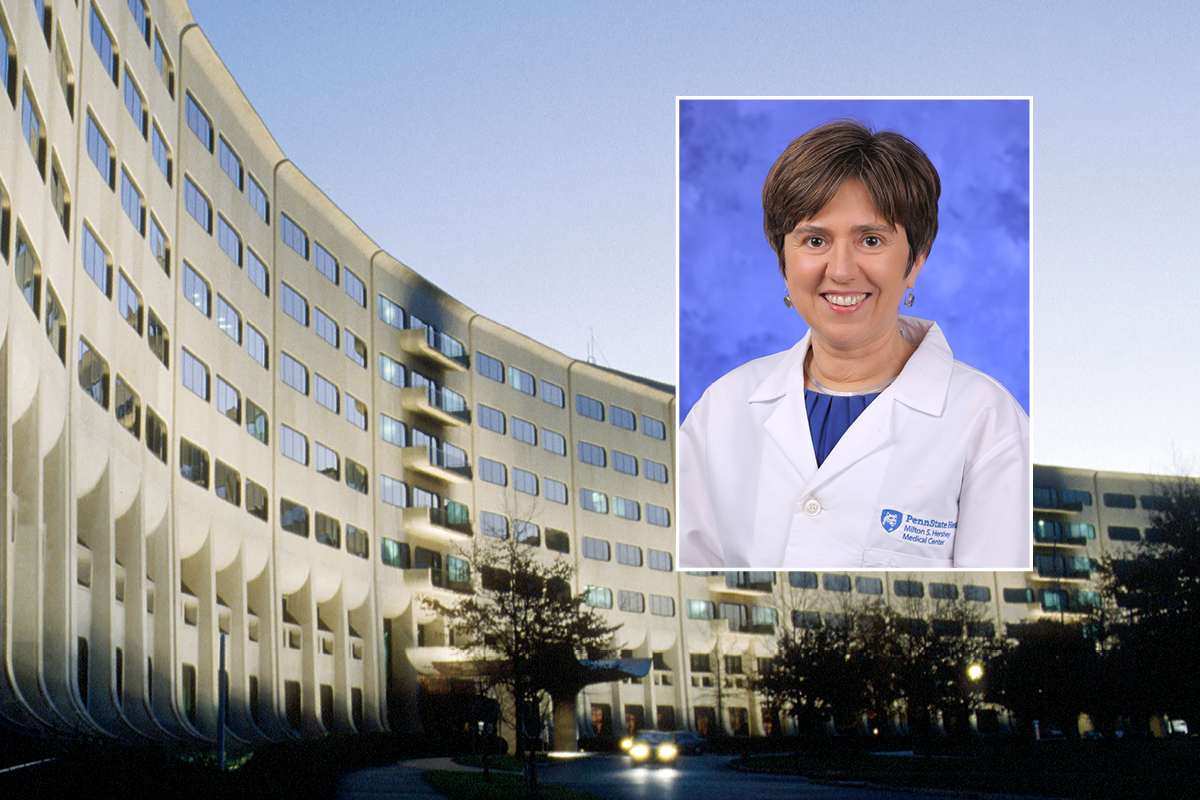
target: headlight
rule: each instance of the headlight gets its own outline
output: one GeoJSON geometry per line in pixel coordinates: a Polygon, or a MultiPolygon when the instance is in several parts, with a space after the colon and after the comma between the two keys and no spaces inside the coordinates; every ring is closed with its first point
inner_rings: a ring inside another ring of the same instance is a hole
{"type": "Polygon", "coordinates": [[[631,748],[633,741],[631,737],[626,737],[621,740],[620,744],[621,750],[628,750],[631,748]]]}
{"type": "Polygon", "coordinates": [[[660,746],[658,752],[659,759],[668,760],[673,759],[677,756],[678,751],[675,745],[667,743],[660,746]]]}
{"type": "Polygon", "coordinates": [[[632,746],[630,750],[630,755],[635,759],[641,760],[647,758],[650,752],[649,747],[643,743],[637,743],[632,746]]]}

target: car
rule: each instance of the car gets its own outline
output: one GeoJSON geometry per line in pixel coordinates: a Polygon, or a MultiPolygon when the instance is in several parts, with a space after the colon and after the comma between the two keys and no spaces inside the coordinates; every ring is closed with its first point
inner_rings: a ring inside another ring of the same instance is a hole
{"type": "Polygon", "coordinates": [[[678,749],[670,733],[652,732],[642,732],[633,737],[628,751],[632,766],[638,766],[652,762],[666,764],[673,764],[678,754],[678,749]]]}
{"type": "Polygon", "coordinates": [[[690,753],[694,755],[700,755],[708,749],[708,743],[706,739],[689,731],[675,731],[670,734],[680,753],[690,753]]]}

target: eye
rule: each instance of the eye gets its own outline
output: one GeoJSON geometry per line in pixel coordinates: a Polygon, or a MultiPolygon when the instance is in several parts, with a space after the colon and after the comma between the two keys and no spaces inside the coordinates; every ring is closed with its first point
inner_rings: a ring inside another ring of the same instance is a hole
{"type": "Polygon", "coordinates": [[[822,237],[816,236],[810,236],[805,241],[806,245],[811,248],[819,248],[825,246],[825,241],[822,237]]]}
{"type": "Polygon", "coordinates": [[[866,246],[874,248],[879,246],[882,242],[879,236],[870,235],[870,236],[865,237],[863,241],[866,246]]]}

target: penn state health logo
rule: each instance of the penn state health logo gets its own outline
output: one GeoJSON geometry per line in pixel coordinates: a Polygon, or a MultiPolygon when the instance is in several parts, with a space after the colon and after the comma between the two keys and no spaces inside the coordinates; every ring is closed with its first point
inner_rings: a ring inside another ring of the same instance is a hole
{"type": "Polygon", "coordinates": [[[881,524],[885,530],[889,533],[893,532],[899,528],[905,516],[899,511],[888,509],[884,509],[881,515],[881,524]]]}

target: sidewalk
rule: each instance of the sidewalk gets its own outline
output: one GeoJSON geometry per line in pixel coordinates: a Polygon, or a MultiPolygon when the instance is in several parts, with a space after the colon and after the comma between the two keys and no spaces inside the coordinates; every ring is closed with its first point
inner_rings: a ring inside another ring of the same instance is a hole
{"type": "Polygon", "coordinates": [[[401,761],[389,766],[363,770],[345,775],[339,783],[337,797],[341,800],[377,800],[381,798],[443,798],[422,779],[422,773],[431,770],[460,771],[479,771],[474,768],[456,764],[448,757],[401,761]]]}

